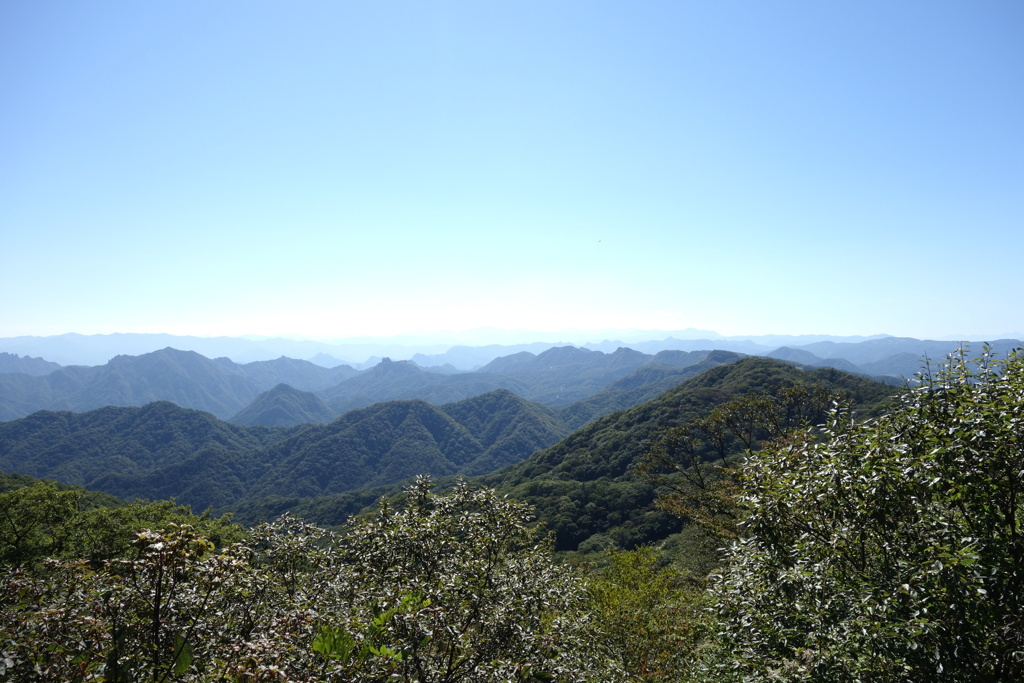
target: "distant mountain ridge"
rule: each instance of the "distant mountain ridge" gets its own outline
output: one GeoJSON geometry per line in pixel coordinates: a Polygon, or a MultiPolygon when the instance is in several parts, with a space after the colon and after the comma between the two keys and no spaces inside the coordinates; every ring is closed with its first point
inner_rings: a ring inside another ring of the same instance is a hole
{"type": "MultiPolygon", "coordinates": [[[[169,347],[197,352],[209,358],[227,357],[239,364],[285,357],[309,360],[323,366],[349,365],[357,369],[371,367],[384,357],[400,360],[412,360],[421,367],[451,366],[462,371],[478,369],[493,359],[524,351],[537,355],[552,347],[569,345],[610,353],[621,346],[652,355],[667,349],[688,351],[712,349],[729,350],[750,355],[765,355],[782,346],[802,348],[812,344],[827,343],[852,344],[886,338],[890,335],[850,336],[814,335],[754,335],[724,336],[710,331],[693,329],[673,331],[608,331],[578,332],[556,340],[551,333],[516,331],[517,338],[534,338],[532,342],[482,341],[475,345],[450,339],[403,337],[317,341],[276,338],[216,337],[123,333],[100,335],[67,334],[48,336],[27,336],[0,338],[0,352],[40,357],[64,365],[101,365],[118,355],[141,355],[169,347]]],[[[966,338],[978,342],[997,338],[976,336],[966,338]]],[[[997,337],[1022,338],[1024,334],[1004,334],[997,337]]],[[[503,336],[489,333],[477,336],[497,339],[503,336]]],[[[469,331],[462,338],[487,331],[469,331]]]]}
{"type": "Polygon", "coordinates": [[[168,348],[139,356],[118,356],[102,366],[68,366],[41,377],[14,373],[0,374],[0,420],[16,419],[40,410],[83,412],[108,405],[137,407],[153,401],[169,400],[182,407],[207,411],[222,419],[237,418],[243,424],[280,425],[308,421],[327,422],[347,412],[385,401],[420,399],[439,406],[504,388],[529,400],[561,408],[597,392],[655,358],[624,348],[610,354],[571,347],[550,348],[539,355],[522,352],[506,365],[496,364],[497,371],[459,372],[426,370],[409,361],[392,361],[386,358],[372,368],[359,372],[348,366],[327,368],[304,361],[283,358],[238,365],[226,358],[209,359],[195,352],[168,348]],[[282,383],[314,397],[279,390],[262,395],[282,383]]]}
{"type": "MultiPolygon", "coordinates": [[[[667,390],[677,372],[650,368],[633,379],[653,385],[632,395],[610,385],[651,364],[678,368],[697,361],[694,353],[707,354],[709,350],[662,350],[653,355],[622,346],[611,352],[556,345],[537,354],[523,350],[491,361],[474,371],[458,372],[451,366],[424,368],[412,362],[384,360],[363,372],[346,365],[328,367],[286,357],[240,364],[223,357],[210,359],[195,352],[167,348],[138,356],[117,356],[104,365],[55,367],[50,361],[4,353],[0,362],[12,372],[0,372],[0,421],[16,419],[38,410],[68,410],[80,412],[107,405],[136,406],[165,399],[184,407],[208,411],[222,419],[236,418],[245,424],[283,425],[308,421],[327,422],[347,412],[383,401],[421,399],[438,406],[501,389],[555,408],[574,408],[568,422],[580,426],[583,422],[653,395],[654,389],[667,390]],[[262,394],[281,384],[316,397],[282,393],[262,394]],[[591,399],[596,393],[619,391],[618,398],[591,399]],[[579,403],[588,399],[589,410],[579,403]]],[[[763,355],[811,367],[830,367],[898,382],[919,372],[926,357],[936,361],[957,348],[958,343],[887,337],[856,342],[815,341],[805,347],[778,347],[763,355]]],[[[996,340],[990,347],[1001,356],[1024,344],[1018,340],[996,340]]]]}
{"type": "Polygon", "coordinates": [[[140,406],[155,401],[171,401],[183,407],[207,411],[221,418],[231,417],[248,405],[262,392],[283,382],[296,388],[314,390],[338,383],[358,373],[349,366],[326,368],[304,361],[283,358],[240,365],[225,358],[209,359],[195,352],[167,348],[139,356],[118,356],[101,366],[69,366],[60,368],[44,376],[32,376],[21,374],[0,374],[0,420],[17,419],[38,410],[63,410],[82,412],[105,406],[140,406]]]}

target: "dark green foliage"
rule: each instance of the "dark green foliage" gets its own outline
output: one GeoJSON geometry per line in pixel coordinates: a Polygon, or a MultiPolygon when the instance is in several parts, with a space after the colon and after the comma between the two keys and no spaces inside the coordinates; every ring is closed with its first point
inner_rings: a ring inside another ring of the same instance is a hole
{"type": "Polygon", "coordinates": [[[382,487],[364,488],[337,494],[314,497],[305,497],[272,495],[248,498],[232,508],[234,518],[241,523],[252,525],[288,514],[292,514],[319,525],[336,528],[351,517],[371,509],[382,498],[390,498],[400,495],[401,485],[391,485],[382,487]]]}
{"type": "Polygon", "coordinates": [[[591,536],[599,535],[625,548],[662,539],[681,528],[683,520],[656,507],[656,486],[636,472],[636,467],[647,454],[672,429],[700,419],[720,405],[736,397],[755,394],[776,386],[823,385],[855,402],[882,403],[894,388],[828,368],[805,371],[786,363],[762,358],[747,358],[736,362],[714,367],[650,401],[600,419],[579,430],[549,449],[536,453],[526,460],[480,480],[537,507],[538,515],[556,532],[558,550],[574,550],[591,536]]]}
{"type": "Polygon", "coordinates": [[[77,488],[60,486],[52,482],[35,481],[0,493],[0,563],[16,566],[32,565],[47,557],[67,559],[82,558],[96,564],[104,560],[123,556],[129,548],[132,536],[140,527],[163,528],[173,523],[191,525],[218,544],[240,540],[244,535],[242,528],[230,523],[230,517],[215,518],[208,514],[194,515],[188,507],[176,505],[171,501],[126,503],[118,500],[115,506],[96,505],[107,498],[77,488]]]}
{"type": "Polygon", "coordinates": [[[563,437],[565,430],[550,410],[523,400],[504,390],[438,408],[420,401],[386,403],[350,413],[331,424],[287,428],[237,425],[223,422],[206,413],[182,409],[166,401],[137,408],[105,408],[81,414],[42,412],[0,425],[0,468],[98,489],[126,499],[171,497],[198,508],[214,507],[218,512],[244,500],[272,496],[301,497],[329,495],[364,487],[398,483],[423,473],[439,476],[488,471],[523,458],[563,437]]]}
{"type": "Polygon", "coordinates": [[[308,428],[270,450],[269,457],[277,464],[255,490],[256,495],[282,494],[312,496],[341,492],[357,488],[398,482],[422,474],[439,476],[453,474],[471,462],[483,449],[477,440],[462,426],[436,408],[422,401],[391,401],[348,413],[329,425],[308,428]]]}
{"type": "Polygon", "coordinates": [[[460,473],[471,475],[490,472],[517,462],[538,449],[556,442],[570,432],[555,412],[541,405],[527,401],[507,390],[498,390],[465,401],[441,406],[441,411],[450,416],[469,430],[485,449],[483,453],[462,469],[460,473]]]}
{"type": "Polygon", "coordinates": [[[293,681],[297,683],[401,681],[427,683],[530,681],[616,681],[624,679],[589,616],[585,585],[575,570],[553,563],[546,542],[531,525],[528,507],[459,484],[449,496],[436,496],[422,480],[408,492],[406,509],[384,508],[375,517],[355,520],[338,537],[288,516],[254,529],[252,539],[219,548],[188,524],[138,531],[123,555],[101,564],[49,561],[28,571],[0,565],[0,675],[6,681],[293,681]]]}
{"type": "Polygon", "coordinates": [[[316,394],[295,389],[285,384],[279,384],[272,389],[261,394],[249,405],[230,419],[232,423],[243,425],[258,425],[288,427],[306,423],[326,423],[338,417],[340,413],[328,407],[316,394]]]}
{"type": "Polygon", "coordinates": [[[443,476],[492,470],[500,465],[518,461],[540,448],[552,444],[565,433],[551,411],[523,400],[507,391],[499,391],[438,408],[421,401],[393,401],[350,412],[328,425],[309,426],[290,439],[268,449],[268,458],[276,464],[254,489],[254,495],[322,496],[360,488],[394,484],[420,475],[443,476]]]}
{"type": "Polygon", "coordinates": [[[742,471],[744,517],[740,539],[711,599],[718,609],[724,659],[719,676],[734,675],[741,680],[887,680],[1012,681],[1024,679],[1024,537],[1021,530],[1024,500],[1024,358],[970,363],[960,354],[934,374],[928,374],[883,417],[861,424],[840,411],[830,418],[824,441],[809,434],[779,443],[751,456],[742,471]]]}
{"type": "Polygon", "coordinates": [[[288,436],[288,430],[259,427],[242,427],[222,422],[207,413],[183,409],[166,401],[137,408],[104,408],[80,414],[40,412],[23,419],[0,424],[0,468],[102,490],[126,499],[153,496],[155,483],[161,494],[186,499],[185,492],[200,486],[204,488],[203,494],[187,500],[189,504],[226,506],[241,495],[239,484],[249,485],[268,468],[262,458],[263,446],[288,436]]]}
{"type": "MultiPolygon", "coordinates": [[[[864,393],[874,397],[874,392],[865,389],[863,380],[857,380],[851,388],[847,374],[829,370],[823,374],[830,379],[826,382],[791,381],[781,378],[767,382],[760,391],[742,393],[717,405],[699,417],[667,430],[645,455],[636,470],[645,478],[657,484],[660,491],[658,506],[678,516],[697,522],[714,535],[727,539],[735,538],[739,509],[735,502],[738,489],[731,466],[766,443],[783,439],[796,430],[811,429],[823,423],[835,405],[851,405],[859,401],[863,408],[864,393]]],[[[870,411],[879,405],[866,404],[870,411]]]]}

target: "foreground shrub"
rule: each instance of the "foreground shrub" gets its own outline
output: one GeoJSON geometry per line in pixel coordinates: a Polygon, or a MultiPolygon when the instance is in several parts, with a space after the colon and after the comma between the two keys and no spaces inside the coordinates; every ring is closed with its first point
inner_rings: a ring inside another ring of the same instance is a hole
{"type": "Polygon", "coordinates": [[[0,679],[15,681],[441,681],[616,680],[619,676],[589,620],[582,581],[570,569],[552,563],[550,545],[529,526],[529,508],[461,484],[449,496],[434,495],[425,480],[408,490],[409,506],[398,511],[385,506],[375,518],[353,521],[339,537],[290,517],[254,529],[250,540],[219,549],[188,525],[138,532],[132,553],[95,567],[84,561],[51,560],[32,568],[5,567],[0,588],[0,679]]]}
{"type": "Polygon", "coordinates": [[[926,375],[887,416],[860,425],[838,411],[828,421],[825,441],[799,437],[752,454],[742,471],[740,504],[747,512],[729,562],[712,595],[721,629],[722,660],[713,677],[752,680],[896,680],[1005,681],[1024,680],[1024,425],[1024,359],[969,361],[960,353],[933,375],[926,375]]]}

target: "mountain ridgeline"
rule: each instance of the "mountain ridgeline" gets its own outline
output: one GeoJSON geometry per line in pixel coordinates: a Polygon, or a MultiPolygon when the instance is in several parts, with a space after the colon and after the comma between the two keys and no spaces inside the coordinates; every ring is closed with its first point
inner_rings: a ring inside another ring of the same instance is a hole
{"type": "Polygon", "coordinates": [[[225,358],[209,359],[197,353],[168,348],[139,356],[118,356],[101,366],[66,366],[41,376],[18,373],[0,373],[0,420],[11,420],[39,410],[50,410],[82,412],[106,406],[141,406],[154,401],[170,401],[180,406],[205,411],[223,419],[230,417],[252,402],[260,393],[282,383],[307,391],[318,391],[335,385],[358,372],[347,366],[325,368],[306,361],[283,358],[240,365],[225,358]]]}
{"type": "MultiPolygon", "coordinates": [[[[22,418],[37,410],[66,410],[81,412],[109,405],[138,406],[160,399],[211,413],[219,418],[246,425],[286,426],[309,422],[328,422],[349,411],[383,401],[421,399],[438,406],[505,388],[522,397],[566,412],[564,417],[570,426],[577,427],[605,414],[650,398],[688,376],[688,370],[713,353],[741,357],[736,351],[661,349],[653,354],[622,347],[609,352],[569,346],[555,347],[535,353],[526,350],[495,358],[472,371],[457,370],[451,365],[424,367],[413,362],[386,359],[362,371],[343,364],[326,368],[309,361],[288,358],[239,364],[225,358],[208,359],[195,352],[167,348],[137,356],[117,356],[102,366],[60,366],[41,359],[0,353],[0,421],[22,418]],[[288,393],[281,384],[297,391],[288,393]],[[647,387],[632,395],[641,384],[647,387]]],[[[898,383],[917,374],[925,358],[937,359],[956,349],[958,343],[887,337],[854,343],[821,340],[800,346],[783,346],[760,354],[810,367],[831,367],[898,383]]],[[[1023,343],[1016,340],[997,340],[990,345],[996,354],[1004,355],[1023,343]]],[[[659,348],[673,340],[641,345],[645,348],[659,348]]],[[[429,362],[432,357],[417,355],[419,362],[429,362]]]]}
{"type": "MultiPolygon", "coordinates": [[[[422,369],[413,362],[384,360],[362,373],[348,366],[325,368],[306,361],[283,358],[238,365],[225,358],[209,359],[193,352],[168,348],[139,356],[118,356],[100,367],[66,366],[42,375],[0,372],[0,420],[13,420],[39,410],[82,412],[106,406],[141,406],[154,401],[170,401],[182,407],[206,411],[221,419],[245,425],[288,426],[308,422],[326,423],[349,411],[384,401],[421,399],[435,405],[449,404],[503,388],[529,400],[556,408],[564,407],[604,389],[608,385],[648,365],[669,366],[680,370],[705,360],[709,352],[663,352],[652,356],[622,348],[611,354],[572,347],[555,347],[535,356],[527,351],[505,359],[499,359],[474,372],[454,372],[422,369]]],[[[576,422],[598,416],[578,407],[576,422]]],[[[737,359],[739,354],[718,352],[721,362],[737,359]]]]}

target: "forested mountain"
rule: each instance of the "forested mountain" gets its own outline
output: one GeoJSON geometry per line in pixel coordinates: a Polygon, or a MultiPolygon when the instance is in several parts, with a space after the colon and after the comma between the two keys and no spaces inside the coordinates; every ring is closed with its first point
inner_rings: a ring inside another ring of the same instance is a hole
{"type": "Polygon", "coordinates": [[[47,478],[106,492],[126,499],[173,497],[200,510],[210,505],[220,510],[253,495],[312,496],[346,491],[363,486],[391,484],[416,475],[476,474],[515,462],[563,437],[567,431],[551,410],[526,401],[504,390],[438,408],[422,401],[388,402],[348,413],[331,424],[290,427],[242,426],[224,422],[205,412],[181,408],[169,402],[155,402],[140,408],[107,407],[83,413],[40,411],[19,420],[0,423],[0,470],[47,478]]]}
{"type": "MultiPolygon", "coordinates": [[[[325,401],[339,414],[380,401],[420,398],[436,405],[460,400],[498,389],[507,389],[524,398],[557,408],[566,408],[575,401],[590,397],[606,388],[617,395],[617,399],[605,395],[572,411],[570,422],[579,425],[614,410],[619,410],[658,394],[684,378],[671,382],[671,374],[655,377],[656,371],[645,378],[657,384],[645,392],[624,393],[625,387],[608,387],[610,383],[623,379],[648,364],[684,368],[706,357],[711,351],[666,351],[652,356],[625,348],[608,353],[569,346],[549,348],[538,355],[524,351],[496,359],[477,371],[469,373],[447,374],[426,371],[409,361],[385,359],[376,367],[321,393],[325,401]]],[[[632,383],[637,385],[644,380],[642,375],[632,383]]],[[[735,359],[739,354],[720,356],[735,359]]]]}
{"type": "Polygon", "coordinates": [[[666,430],[707,415],[713,408],[741,395],[773,391],[791,385],[818,386],[843,396],[868,414],[879,409],[894,392],[894,387],[832,369],[800,369],[789,363],[754,356],[710,369],[645,403],[605,417],[571,434],[559,443],[501,471],[480,478],[481,483],[536,506],[540,517],[556,531],[558,549],[576,549],[589,540],[589,548],[610,544],[625,547],[659,539],[680,528],[680,520],[654,508],[655,486],[637,475],[634,467],[666,430]]]}
{"type": "Polygon", "coordinates": [[[572,429],[577,429],[597,418],[638,405],[659,395],[687,379],[719,365],[738,361],[743,355],[727,351],[662,351],[657,354],[652,361],[640,367],[628,375],[611,383],[604,389],[586,398],[579,400],[563,409],[559,413],[564,422],[572,429]]]}
{"type": "MultiPolygon", "coordinates": [[[[139,356],[118,356],[104,365],[59,367],[47,374],[0,373],[0,420],[16,419],[40,410],[81,412],[108,405],[137,406],[165,399],[185,408],[199,409],[240,424],[293,425],[305,422],[327,422],[348,411],[383,401],[422,399],[436,406],[452,403],[504,388],[526,399],[562,408],[596,393],[647,364],[684,367],[703,359],[709,352],[663,352],[655,357],[622,348],[610,354],[571,347],[552,348],[538,355],[524,352],[496,361],[480,371],[461,373],[448,368],[426,370],[411,362],[386,359],[362,373],[348,366],[327,367],[287,358],[238,365],[225,358],[209,359],[196,353],[168,348],[139,356]],[[269,391],[282,383],[299,392],[269,391]],[[316,399],[300,393],[316,394],[316,399]]],[[[633,383],[644,378],[657,384],[645,392],[624,394],[621,387],[609,387],[618,397],[601,396],[586,407],[577,407],[570,420],[578,425],[599,415],[649,397],[670,386],[672,373],[656,369],[634,377],[633,383]]],[[[19,359],[18,368],[27,360],[19,359]]]]}
{"type": "Polygon", "coordinates": [[[560,549],[611,542],[624,546],[663,536],[676,521],[653,509],[654,486],[632,474],[636,462],[660,433],[744,392],[795,383],[814,383],[851,394],[856,402],[873,402],[891,390],[869,380],[830,369],[799,369],[788,363],[718,351],[663,351],[654,357],[624,348],[609,354],[563,346],[536,355],[526,352],[499,359],[473,374],[428,372],[409,362],[385,360],[362,374],[345,367],[329,369],[285,358],[242,365],[169,349],[137,357],[118,357],[103,367],[64,367],[44,377],[15,374],[0,375],[5,399],[26,403],[22,393],[36,391],[55,404],[87,403],[87,397],[104,396],[108,402],[142,401],[166,388],[179,401],[210,406],[241,421],[287,425],[330,420],[332,407],[317,396],[348,396],[347,400],[374,400],[375,395],[423,393],[432,398],[385,402],[349,412],[330,423],[287,427],[243,426],[221,422],[212,415],[166,403],[147,404],[144,408],[103,408],[79,414],[48,411],[0,425],[0,468],[87,486],[123,497],[173,497],[198,507],[240,505],[260,496],[311,497],[391,484],[414,475],[477,475],[519,462],[484,482],[533,502],[557,532],[560,549]],[[256,396],[265,391],[258,403],[226,412],[239,395],[256,396]],[[291,383],[259,387],[282,377],[320,391],[299,391],[291,383]],[[525,399],[540,395],[560,411],[525,399]],[[584,395],[582,401],[564,403],[573,395],[584,395]]]}
{"type": "Polygon", "coordinates": [[[275,466],[254,488],[254,495],[316,496],[393,483],[422,474],[438,476],[487,472],[522,459],[537,450],[557,442],[567,431],[550,409],[526,401],[508,391],[500,390],[453,404],[437,407],[420,400],[385,402],[347,413],[331,424],[309,426],[288,439],[268,449],[268,456],[275,466]]]}
{"type": "Polygon", "coordinates": [[[339,413],[328,406],[314,393],[299,390],[282,383],[261,394],[249,405],[231,418],[230,422],[241,425],[293,426],[305,423],[326,423],[338,417],[339,413]]]}
{"type": "Polygon", "coordinates": [[[0,424],[0,469],[86,487],[128,499],[173,497],[201,509],[209,505],[224,507],[246,494],[246,488],[268,468],[262,451],[267,444],[287,438],[291,431],[281,428],[243,427],[221,421],[206,412],[181,408],[170,402],[155,402],[142,407],[106,407],[83,413],[41,411],[21,419],[0,424]]]}
{"type": "MultiPolygon", "coordinates": [[[[626,548],[663,539],[682,528],[680,519],[655,508],[656,486],[635,472],[636,465],[669,428],[707,417],[712,410],[739,396],[775,392],[790,386],[821,387],[850,401],[864,416],[875,414],[894,392],[896,387],[828,368],[801,369],[789,363],[754,357],[712,367],[658,396],[632,408],[611,414],[575,431],[551,447],[537,452],[519,463],[471,480],[476,484],[497,487],[503,494],[535,504],[539,518],[555,531],[559,550],[592,550],[609,546],[626,548]]],[[[346,493],[301,499],[282,489],[280,494],[246,500],[238,508],[241,518],[249,522],[293,510],[321,524],[335,525],[385,494],[397,493],[398,487],[354,490],[346,493]]],[[[468,402],[442,408],[461,421],[468,402]]],[[[731,355],[717,352],[704,356],[708,363],[727,360],[731,355]]]]}
{"type": "Polygon", "coordinates": [[[531,453],[540,448],[539,444],[553,444],[568,434],[571,430],[554,410],[540,404],[528,401],[507,390],[502,389],[459,402],[441,406],[440,410],[465,427],[474,435],[484,449],[484,453],[463,469],[462,473],[470,475],[487,473],[522,460],[525,453],[531,453]]]}

